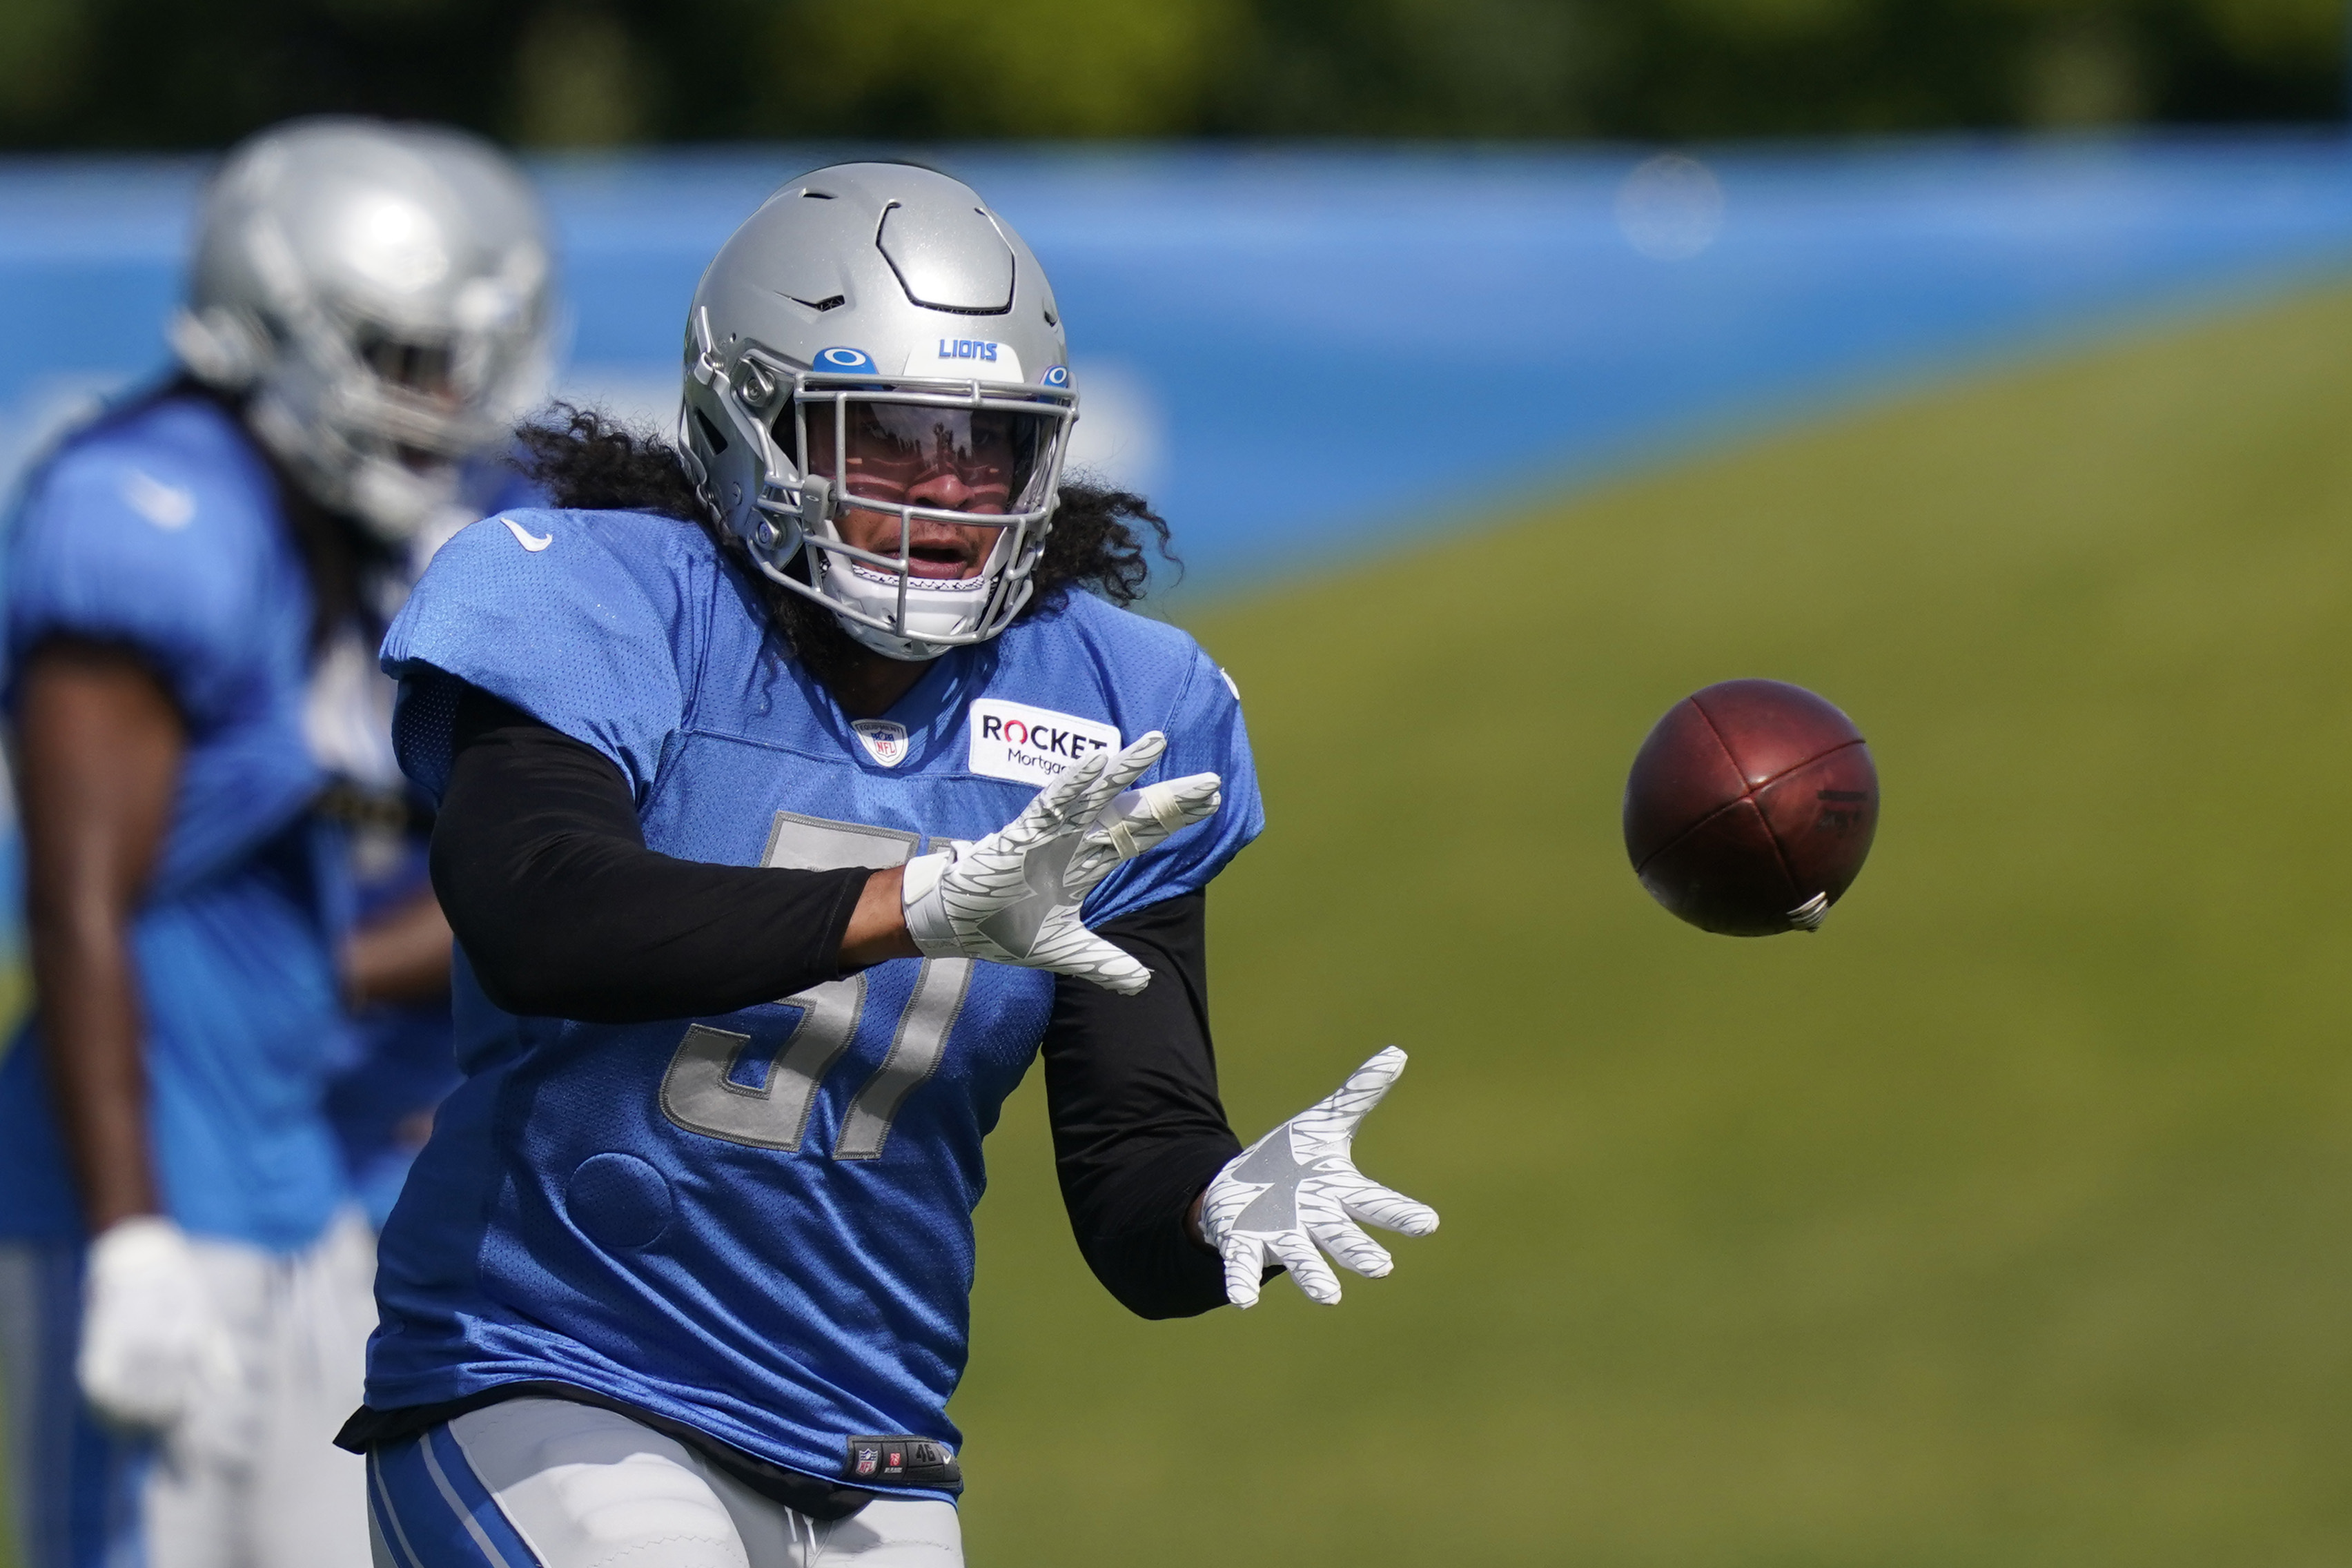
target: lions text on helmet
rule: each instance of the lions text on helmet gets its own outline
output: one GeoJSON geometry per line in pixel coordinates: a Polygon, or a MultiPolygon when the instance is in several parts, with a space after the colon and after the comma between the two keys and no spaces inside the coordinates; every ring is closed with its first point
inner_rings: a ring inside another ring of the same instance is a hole
{"type": "Polygon", "coordinates": [[[1045,277],[1022,239],[963,184],[917,166],[856,163],[821,170],[780,190],[726,243],[700,281],[688,318],[680,444],[703,497],[769,578],[826,606],[863,646],[894,659],[918,661],[998,636],[1030,599],[1032,573],[1051,526],[1068,432],[1078,409],[1057,311],[1045,277]]]}
{"type": "Polygon", "coordinates": [[[499,445],[548,382],[552,284],[545,221],[520,171],[486,142],[452,130],[329,118],[295,122],[257,135],[232,153],[204,195],[189,298],[170,329],[174,352],[192,374],[215,387],[249,392],[249,425],[320,503],[351,513],[390,542],[434,539],[473,519],[457,512],[460,462],[499,445]]]}

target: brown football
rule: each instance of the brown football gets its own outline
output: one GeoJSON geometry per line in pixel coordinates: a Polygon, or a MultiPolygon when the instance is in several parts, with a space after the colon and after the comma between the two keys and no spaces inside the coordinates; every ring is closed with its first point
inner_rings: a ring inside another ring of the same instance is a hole
{"type": "Polygon", "coordinates": [[[1711,932],[1747,937],[1816,928],[1856,877],[1871,847],[1879,813],[1879,788],[1873,759],[1861,733],[1841,710],[1802,687],[1752,678],[1713,684],[1675,704],[1651,731],[1634,758],[1623,802],[1623,832],[1633,868],[1647,890],[1674,915],[1711,932]]]}

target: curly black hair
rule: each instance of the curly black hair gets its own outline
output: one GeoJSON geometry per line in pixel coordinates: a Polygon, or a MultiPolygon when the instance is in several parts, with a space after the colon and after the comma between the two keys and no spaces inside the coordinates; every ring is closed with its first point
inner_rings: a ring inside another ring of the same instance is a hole
{"type": "MultiPolygon", "coordinates": [[[[742,541],[714,519],[688,478],[675,447],[656,436],[630,426],[599,409],[559,402],[518,428],[518,467],[562,508],[645,511],[696,525],[744,570],[745,580],[756,589],[771,626],[793,654],[821,678],[862,653],[832,614],[758,573],[742,541]]],[[[1150,551],[1181,567],[1169,547],[1170,527],[1142,495],[1073,480],[1061,485],[1052,527],[1031,577],[1035,589],[1017,619],[1054,611],[1073,590],[1088,590],[1122,607],[1144,596],[1150,571],[1150,551]]]]}

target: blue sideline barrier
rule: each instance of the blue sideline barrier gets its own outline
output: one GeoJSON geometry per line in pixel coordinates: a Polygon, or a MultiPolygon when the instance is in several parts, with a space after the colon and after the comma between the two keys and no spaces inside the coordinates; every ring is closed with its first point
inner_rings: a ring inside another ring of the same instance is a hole
{"type": "MultiPolygon", "coordinates": [[[[1071,328],[1093,461],[1150,488],[1175,524],[1197,585],[1364,535],[1473,519],[1497,499],[1965,363],[2342,271],[2352,262],[2352,147],[2335,133],[1936,142],[1696,150],[1712,178],[1677,165],[1639,175],[1636,150],[946,149],[918,154],[971,180],[1023,229],[1055,278],[1071,328]]],[[[68,408],[154,368],[201,162],[68,158],[0,160],[0,479],[68,408]]],[[[558,220],[575,322],[571,389],[651,413],[674,375],[685,302],[707,256],[769,188],[836,151],[765,147],[541,159],[533,165],[558,220]]]]}

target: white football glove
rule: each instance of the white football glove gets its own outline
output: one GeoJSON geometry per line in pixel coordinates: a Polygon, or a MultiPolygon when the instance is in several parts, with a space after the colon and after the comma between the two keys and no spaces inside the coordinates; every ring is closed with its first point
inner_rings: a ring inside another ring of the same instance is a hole
{"type": "Polygon", "coordinates": [[[1039,794],[1012,824],[981,840],[911,859],[904,872],[903,897],[907,927],[919,951],[930,958],[966,957],[1039,969],[1087,980],[1121,994],[1133,994],[1147,987],[1150,973],[1137,961],[1080,923],[1079,905],[1109,871],[1213,813],[1220,802],[1220,776],[1206,773],[1127,790],[1165,750],[1165,737],[1153,731],[1112,756],[1099,750],[1069,769],[1039,794]]]}
{"type": "Polygon", "coordinates": [[[1352,1161],[1350,1147],[1358,1126],[1400,1075],[1408,1058],[1402,1049],[1389,1046],[1366,1061],[1334,1094],[1270,1132],[1224,1166],[1204,1192],[1200,1223],[1204,1237],[1224,1260],[1227,1299],[1237,1307],[1249,1308],[1258,1300],[1264,1270],[1269,1261],[1283,1265],[1307,1296],[1319,1304],[1336,1304],[1341,1298],[1340,1283],[1318,1250],[1318,1246],[1360,1276],[1378,1278],[1392,1271],[1392,1258],[1357,1222],[1422,1237],[1438,1228],[1436,1211],[1362,1176],[1352,1161]]]}
{"type": "Polygon", "coordinates": [[[187,1237],[170,1220],[147,1215],[111,1225],[92,1242],[88,1254],[77,1374],[83,1394],[99,1415],[118,1426],[158,1430],[173,1428],[206,1394],[230,1386],[238,1372],[230,1336],[211,1304],[205,1282],[187,1237]]]}

